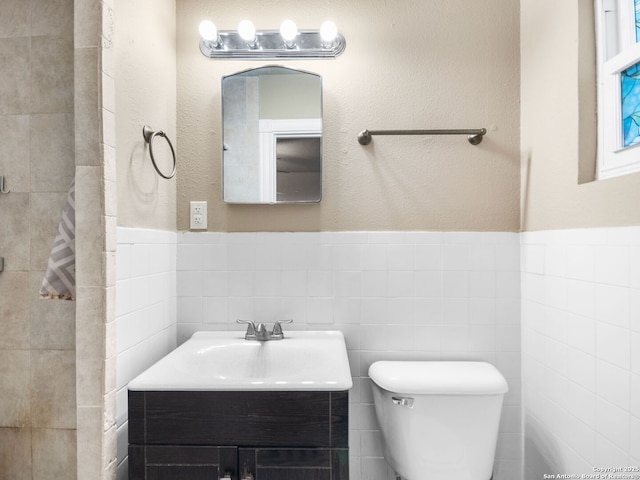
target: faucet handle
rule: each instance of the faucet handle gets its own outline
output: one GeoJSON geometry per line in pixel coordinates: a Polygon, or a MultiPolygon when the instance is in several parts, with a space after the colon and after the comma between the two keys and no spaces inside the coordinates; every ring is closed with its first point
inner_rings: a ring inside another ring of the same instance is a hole
{"type": "Polygon", "coordinates": [[[284,320],[279,320],[275,322],[272,331],[272,336],[278,335],[283,337],[283,333],[282,329],[281,324],[289,324],[293,322],[293,320],[291,319],[286,319],[284,320]]]}
{"type": "Polygon", "coordinates": [[[256,332],[256,328],[254,322],[249,320],[236,319],[236,323],[241,324],[247,324],[247,330],[245,335],[245,339],[248,339],[248,337],[255,337],[256,332]]]}

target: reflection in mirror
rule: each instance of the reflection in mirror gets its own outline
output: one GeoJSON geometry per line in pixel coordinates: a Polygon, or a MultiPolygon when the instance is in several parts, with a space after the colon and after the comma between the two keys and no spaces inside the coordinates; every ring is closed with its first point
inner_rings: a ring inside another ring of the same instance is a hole
{"type": "Polygon", "coordinates": [[[228,203],[290,203],[319,202],[321,198],[321,179],[322,95],[321,76],[283,67],[267,66],[222,77],[223,124],[223,161],[224,201],[228,203]]]}
{"type": "Polygon", "coordinates": [[[277,138],[276,151],[276,168],[277,174],[276,181],[278,202],[302,202],[321,198],[320,158],[321,154],[321,138],[317,137],[283,137],[277,138]]]}

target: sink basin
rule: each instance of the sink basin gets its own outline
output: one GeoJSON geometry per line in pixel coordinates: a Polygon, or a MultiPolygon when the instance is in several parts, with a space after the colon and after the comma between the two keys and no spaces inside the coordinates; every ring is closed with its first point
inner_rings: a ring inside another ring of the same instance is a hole
{"type": "Polygon", "coordinates": [[[244,332],[226,331],[222,332],[197,332],[186,342],[152,366],[129,383],[129,391],[234,391],[255,390],[278,391],[343,391],[352,388],[352,382],[343,333],[336,331],[286,331],[284,339],[261,342],[244,339],[244,332]]]}

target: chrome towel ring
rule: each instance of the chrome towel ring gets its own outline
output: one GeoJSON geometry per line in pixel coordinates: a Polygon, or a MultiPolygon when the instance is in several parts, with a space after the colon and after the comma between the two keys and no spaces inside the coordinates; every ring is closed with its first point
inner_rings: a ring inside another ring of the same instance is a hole
{"type": "Polygon", "coordinates": [[[155,169],[160,176],[166,179],[170,179],[174,177],[176,172],[176,157],[174,149],[172,144],[170,140],[166,134],[162,131],[153,131],[147,124],[143,128],[143,136],[146,143],[148,143],[151,160],[155,169]],[[153,150],[153,141],[156,136],[164,137],[169,146],[170,147],[173,159],[173,166],[172,171],[169,175],[165,175],[158,167],[155,160],[153,150]]]}

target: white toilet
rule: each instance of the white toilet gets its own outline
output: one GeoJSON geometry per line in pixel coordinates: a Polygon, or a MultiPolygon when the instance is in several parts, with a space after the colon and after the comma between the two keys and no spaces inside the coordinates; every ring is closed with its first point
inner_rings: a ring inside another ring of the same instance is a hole
{"type": "Polygon", "coordinates": [[[370,366],[369,375],[372,380],[375,409],[384,445],[384,455],[386,460],[399,476],[406,480],[489,480],[492,475],[503,398],[508,389],[507,381],[493,365],[483,362],[429,361],[379,361],[370,366]]]}

